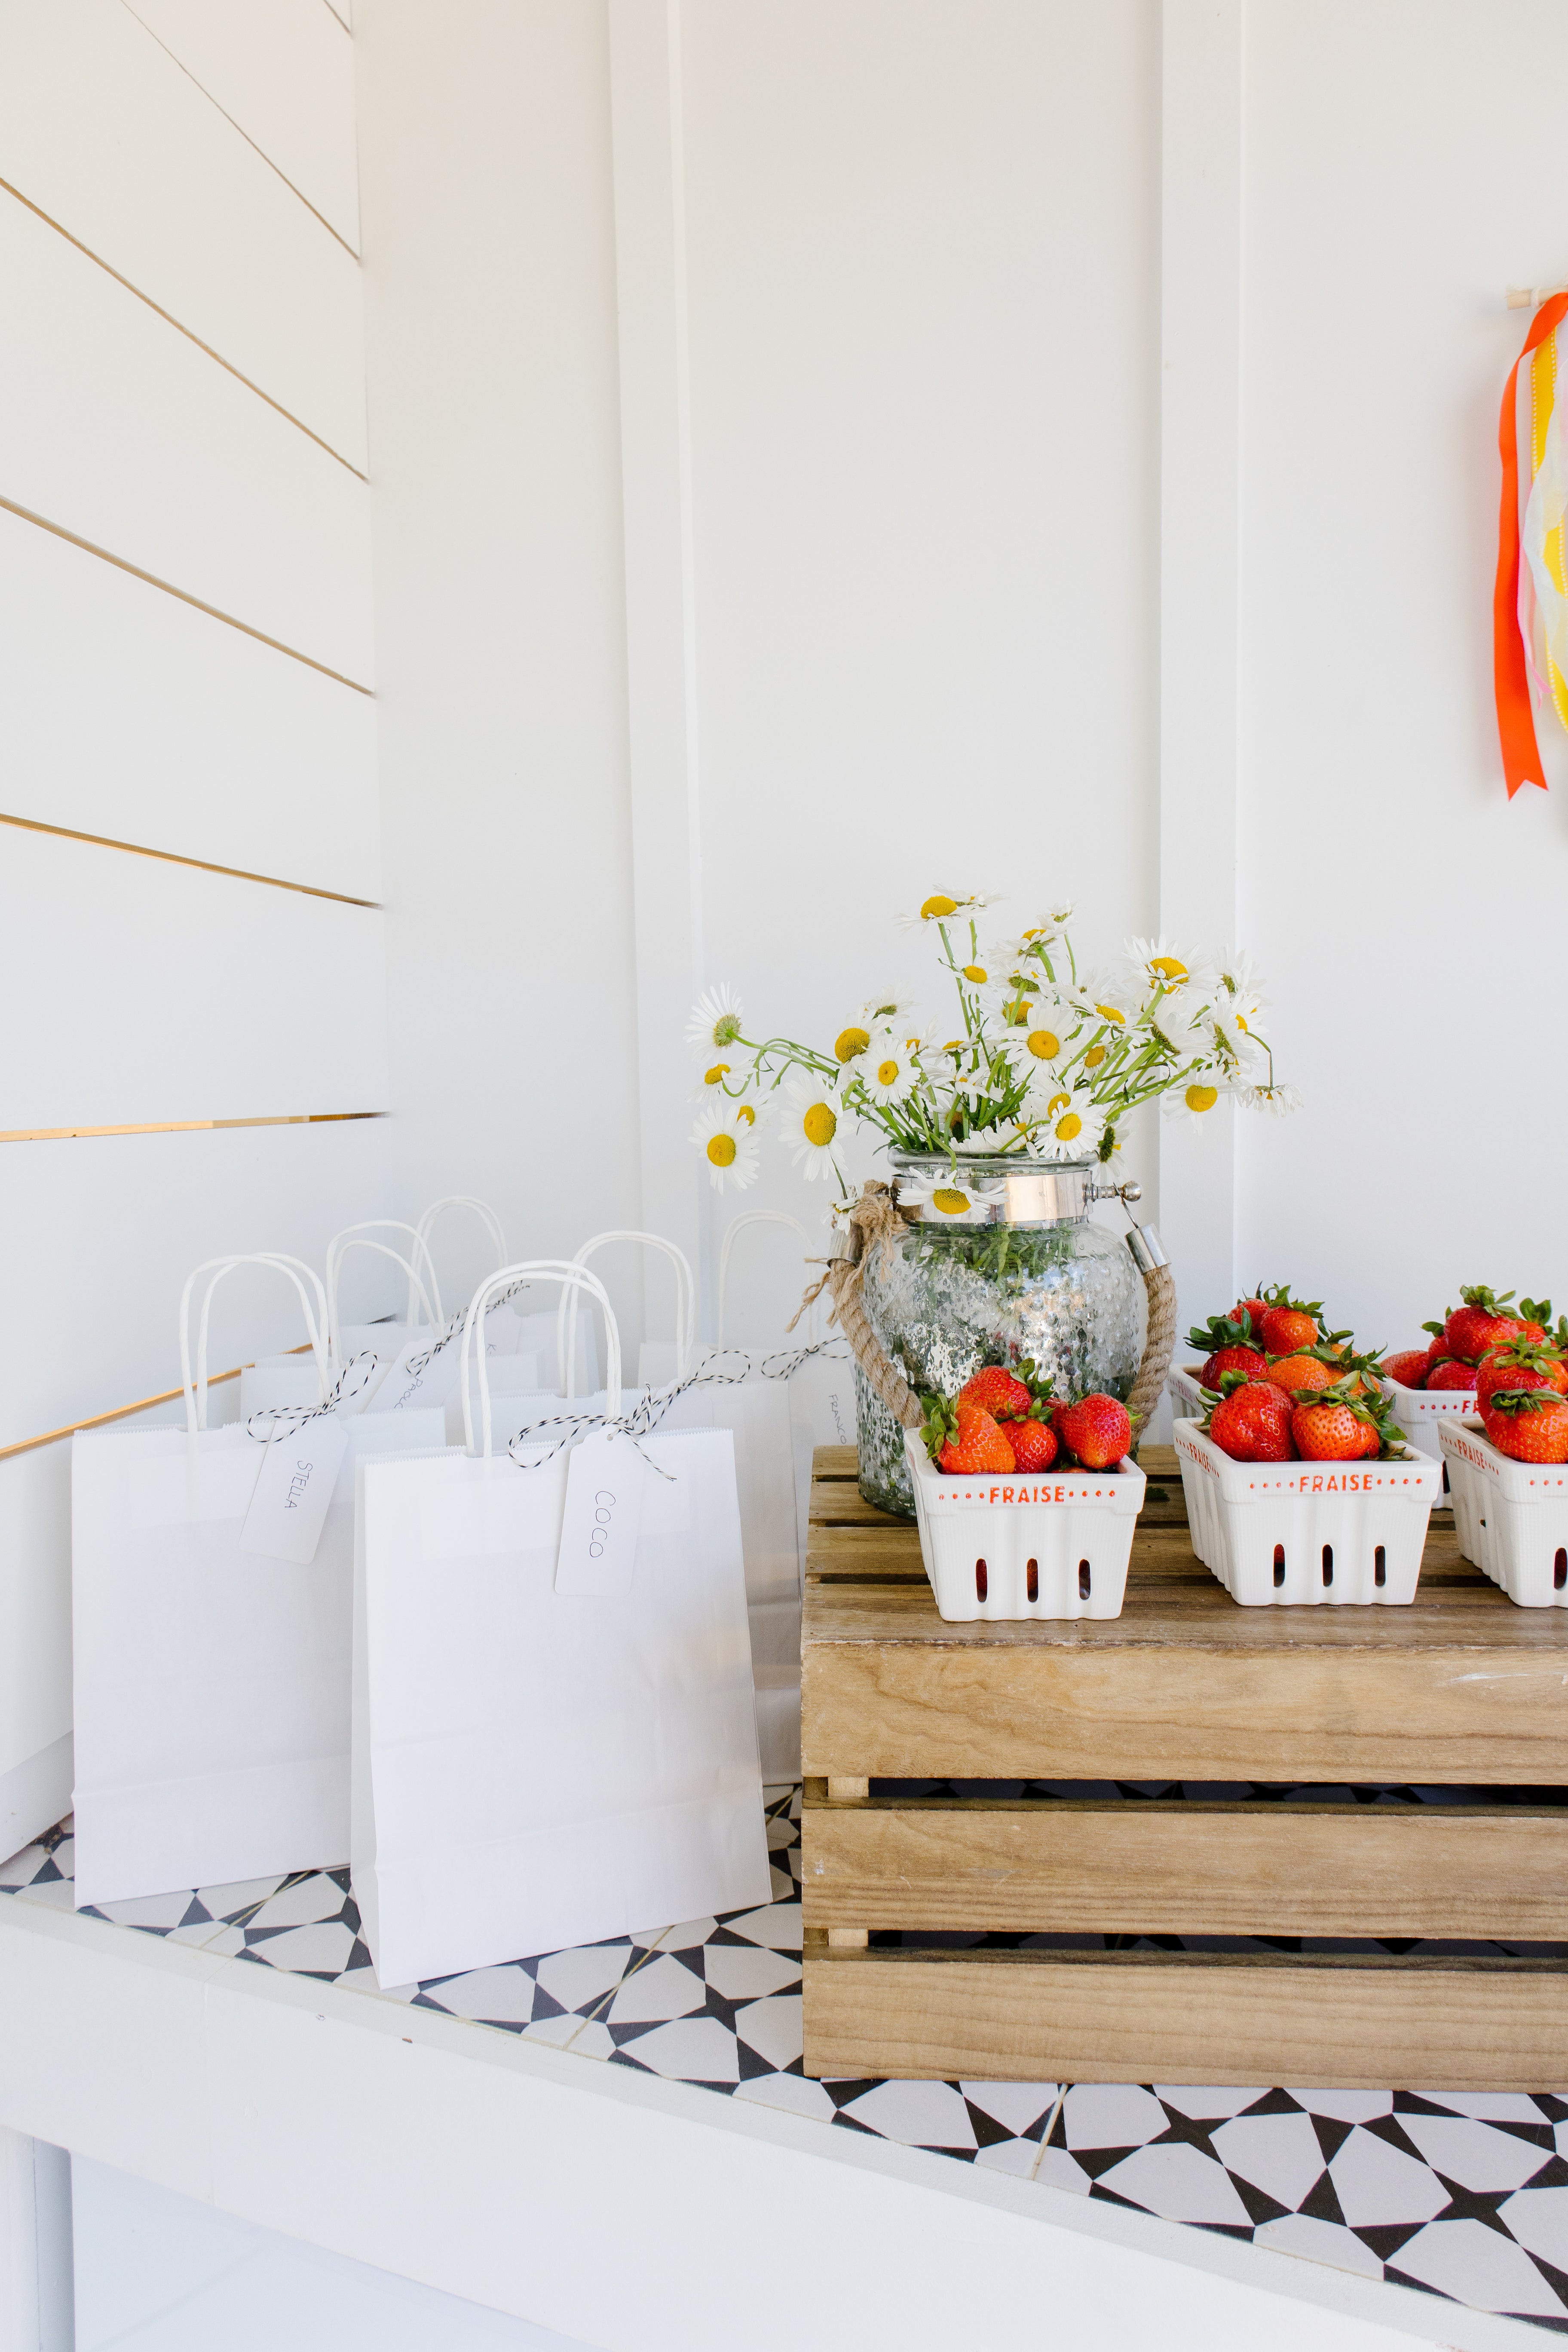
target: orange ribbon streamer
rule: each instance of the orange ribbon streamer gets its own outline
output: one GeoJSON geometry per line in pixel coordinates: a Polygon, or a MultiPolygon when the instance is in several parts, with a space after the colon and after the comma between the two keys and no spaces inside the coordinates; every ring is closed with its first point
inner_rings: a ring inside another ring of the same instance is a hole
{"type": "Polygon", "coordinates": [[[1568,292],[1555,294],[1536,311],[1520,356],[1508,380],[1499,422],[1502,476],[1498,568],[1494,593],[1494,675],[1499,730],[1508,794],[1510,799],[1524,782],[1546,788],[1530,697],[1527,655],[1518,619],[1520,540],[1517,383],[1520,365],[1568,314],[1568,292]]]}

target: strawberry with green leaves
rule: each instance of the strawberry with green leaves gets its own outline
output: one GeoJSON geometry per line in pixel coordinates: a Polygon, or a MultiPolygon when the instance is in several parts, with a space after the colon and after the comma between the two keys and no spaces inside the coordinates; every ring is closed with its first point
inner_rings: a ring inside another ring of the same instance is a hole
{"type": "Polygon", "coordinates": [[[1298,1404],[1292,1415],[1292,1435],[1303,1459],[1331,1461],[1384,1458],[1405,1453],[1405,1441],[1390,1419],[1390,1407],[1380,1392],[1370,1398],[1353,1375],[1298,1404]]]}
{"type": "Polygon", "coordinates": [[[1258,1328],[1262,1344],[1268,1355],[1285,1358],[1310,1346],[1319,1339],[1321,1302],[1305,1302],[1292,1297],[1288,1285],[1282,1285],[1268,1294],[1258,1328]]]}
{"type": "Polygon", "coordinates": [[[1492,1349],[1526,1334],[1525,1318],[1506,1311],[1514,1293],[1510,1290],[1499,1296],[1485,1285],[1460,1286],[1461,1307],[1447,1317],[1442,1339],[1449,1355],[1461,1361],[1475,1365],[1492,1349]]]}
{"type": "Polygon", "coordinates": [[[1197,1378],[1205,1389],[1215,1389],[1224,1371],[1234,1370],[1259,1377],[1267,1370],[1267,1358],[1256,1343],[1255,1329],[1249,1311],[1242,1307],[1230,1317],[1214,1316],[1205,1326],[1194,1326],[1188,1335],[1188,1345],[1206,1356],[1197,1378]]]}
{"type": "Polygon", "coordinates": [[[1054,1410],[1051,1423],[1064,1447],[1073,1454],[1083,1468],[1092,1471],[1107,1470],[1124,1459],[1132,1443],[1132,1425],[1126,1406],[1119,1400],[1099,1391],[1054,1410]]]}
{"type": "Polygon", "coordinates": [[[921,1433],[929,1455],[940,1471],[956,1475],[1011,1475],[1017,1467],[1010,1444],[993,1415],[979,1405],[963,1399],[934,1396],[922,1399],[927,1412],[921,1433]]]}
{"type": "Polygon", "coordinates": [[[1558,1349],[1521,1338],[1491,1351],[1476,1370],[1477,1409],[1484,1414],[1492,1395],[1508,1389],[1549,1390],[1568,1395],[1568,1362],[1558,1349]]]}
{"type": "Polygon", "coordinates": [[[1529,1464],[1557,1465],[1568,1462],[1568,1401],[1553,1391],[1515,1389],[1494,1391],[1481,1417],[1485,1433],[1496,1448],[1510,1458],[1529,1464]]]}
{"type": "Polygon", "coordinates": [[[974,1374],[958,1391],[958,1401],[977,1406],[999,1422],[1027,1413],[1033,1401],[1029,1387],[1005,1366],[991,1364],[974,1374]]]}
{"type": "Polygon", "coordinates": [[[1291,1401],[1288,1391],[1269,1380],[1248,1381],[1243,1373],[1223,1374],[1217,1393],[1210,1398],[1210,1411],[1201,1427],[1229,1458],[1245,1462],[1279,1462],[1296,1458],[1291,1429],[1291,1401]]]}

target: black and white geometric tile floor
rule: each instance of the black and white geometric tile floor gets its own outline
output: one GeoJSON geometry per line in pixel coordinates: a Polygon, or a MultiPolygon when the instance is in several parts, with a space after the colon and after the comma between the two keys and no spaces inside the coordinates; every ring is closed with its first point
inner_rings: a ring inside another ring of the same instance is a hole
{"type": "MultiPolygon", "coordinates": [[[[767,1792],[773,1902],[749,1913],[688,1922],[409,1987],[379,1989],[363,1943],[346,1868],[94,1907],[89,1915],[194,1947],[441,2012],[604,2063],[624,2065],[1257,2243],[1373,2279],[1383,2278],[1568,2335],[1568,2100],[1550,2094],[1439,2095],[1405,2091],[924,2082],[815,2082],[801,2074],[798,1789],[767,1792]]],[[[0,1866],[0,1892],[68,1910],[72,1904],[69,1822],[0,1866]]]]}

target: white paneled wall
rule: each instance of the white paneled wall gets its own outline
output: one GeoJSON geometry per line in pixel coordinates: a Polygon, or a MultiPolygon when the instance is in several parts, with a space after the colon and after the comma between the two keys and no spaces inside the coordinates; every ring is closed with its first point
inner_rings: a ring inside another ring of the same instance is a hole
{"type": "MultiPolygon", "coordinates": [[[[0,280],[6,300],[6,364],[0,380],[0,669],[7,748],[0,795],[0,989],[8,1010],[0,1057],[0,1186],[12,1318],[0,1388],[0,1817],[10,1846],[66,1810],[69,1793],[68,1444],[26,1441],[177,1384],[177,1292],[189,1266],[225,1249],[283,1248],[319,1262],[335,1227],[384,1208],[384,982],[375,789],[352,34],[322,0],[126,6],[123,0],[0,0],[0,280]]],[[[213,1349],[219,1366],[299,1340],[290,1293],[254,1276],[220,1296],[213,1349]]]]}

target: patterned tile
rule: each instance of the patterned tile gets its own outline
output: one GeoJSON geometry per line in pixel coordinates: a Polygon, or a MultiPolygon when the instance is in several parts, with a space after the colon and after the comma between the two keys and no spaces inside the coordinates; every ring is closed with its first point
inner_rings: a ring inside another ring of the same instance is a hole
{"type": "MultiPolygon", "coordinates": [[[[799,1788],[766,1791],[773,1901],[741,1915],[655,1925],[638,1934],[404,1987],[377,1986],[345,1870],[317,1871],[97,1907],[93,1915],[121,1927],[440,2013],[597,2061],[700,2085],[754,2105],[935,2152],[1068,2194],[1117,2203],[1370,2278],[1384,2278],[1568,2336],[1568,2099],[1555,2095],[1153,2084],[819,2082],[804,2077],[801,2060],[799,1788]]],[[[72,1903],[69,1821],[0,1866],[0,1893],[62,1908],[72,1903]]],[[[1295,1794],[1382,1805],[1452,1802],[1465,1791],[1350,1788],[1314,1790],[1109,1783],[1100,1793],[1127,1799],[1295,1794]]],[[[1031,1947],[1132,1948],[1155,1938],[1018,1938],[1031,1947]]],[[[1083,1797],[1081,1784],[1029,1783],[1028,1794],[1083,1797]]],[[[1025,1784],[994,1784],[985,1793],[1019,1794],[1025,1784]]]]}

